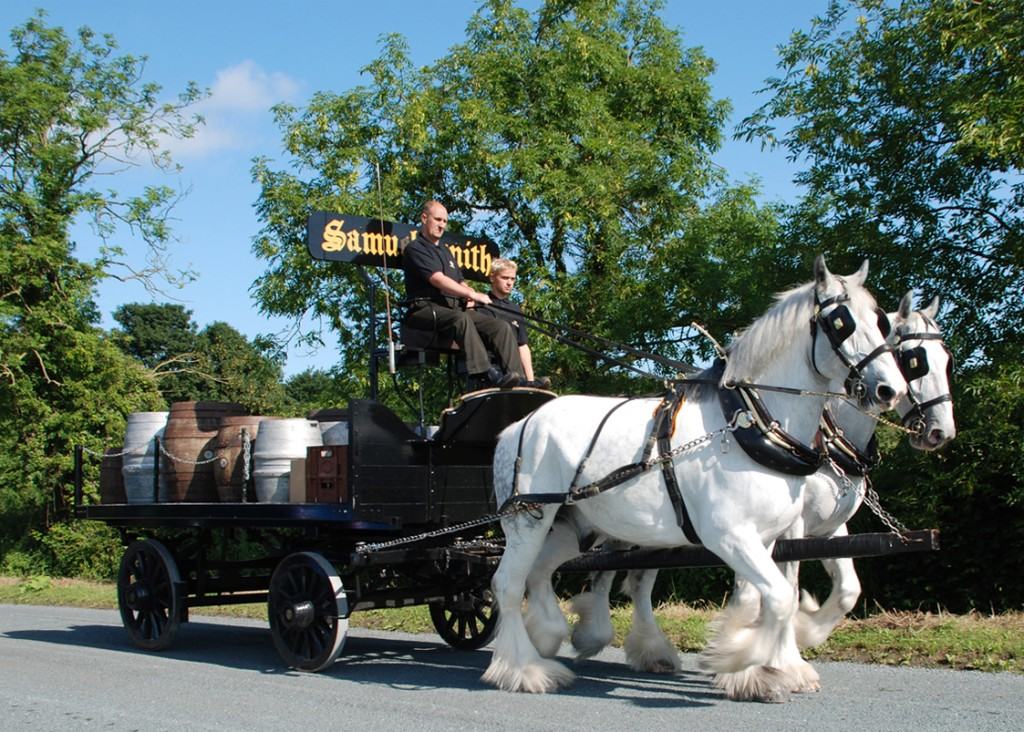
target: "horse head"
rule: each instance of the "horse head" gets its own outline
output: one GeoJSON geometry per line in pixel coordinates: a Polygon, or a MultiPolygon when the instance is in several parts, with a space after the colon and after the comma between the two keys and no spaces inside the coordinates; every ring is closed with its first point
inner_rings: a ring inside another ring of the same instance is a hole
{"type": "Polygon", "coordinates": [[[857,272],[845,277],[833,275],[828,269],[824,257],[820,255],[815,259],[813,288],[815,304],[811,325],[813,336],[811,355],[814,368],[822,377],[831,378],[840,373],[846,375],[847,391],[867,406],[876,405],[883,411],[893,408],[906,393],[907,385],[894,357],[894,346],[887,341],[883,328],[887,321],[879,316],[881,312],[870,293],[863,286],[867,276],[869,262],[865,260],[857,272]]]}
{"type": "Polygon", "coordinates": [[[953,356],[944,342],[936,318],[941,303],[937,295],[925,309],[913,311],[913,292],[907,292],[902,299],[897,312],[888,316],[893,326],[890,341],[895,345],[901,369],[908,384],[908,391],[899,401],[896,408],[905,426],[914,431],[909,440],[914,448],[922,450],[937,450],[956,436],[951,389],[953,356]]]}

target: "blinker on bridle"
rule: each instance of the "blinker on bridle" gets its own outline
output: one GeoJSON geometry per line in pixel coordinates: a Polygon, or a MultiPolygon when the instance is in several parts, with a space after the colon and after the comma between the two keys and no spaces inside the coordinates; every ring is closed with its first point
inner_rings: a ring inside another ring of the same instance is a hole
{"type": "MultiPolygon", "coordinates": [[[[924,346],[897,350],[898,362],[908,386],[907,397],[913,406],[902,419],[903,425],[918,435],[922,435],[926,428],[925,411],[934,406],[953,401],[952,395],[948,392],[925,402],[919,402],[911,386],[912,382],[926,375],[931,371],[924,346]]],[[[897,344],[912,340],[938,340],[949,356],[949,363],[947,369],[947,384],[952,382],[952,355],[939,333],[921,332],[898,332],[896,340],[897,344]]]]}
{"type": "MultiPolygon", "coordinates": [[[[840,345],[856,331],[856,323],[849,309],[844,303],[850,300],[849,293],[845,291],[822,301],[815,290],[815,313],[810,323],[812,338],[811,358],[813,367],[819,375],[824,376],[816,365],[815,346],[819,326],[828,339],[833,351],[850,372],[846,382],[847,393],[860,400],[864,399],[867,395],[862,373],[862,369],[873,360],[885,353],[895,353],[895,348],[885,341],[854,365],[842,350],[840,345]],[[823,313],[825,309],[832,305],[836,306],[827,314],[823,313]]],[[[885,313],[876,309],[879,320],[878,325],[883,337],[887,338],[891,328],[885,313]]]]}

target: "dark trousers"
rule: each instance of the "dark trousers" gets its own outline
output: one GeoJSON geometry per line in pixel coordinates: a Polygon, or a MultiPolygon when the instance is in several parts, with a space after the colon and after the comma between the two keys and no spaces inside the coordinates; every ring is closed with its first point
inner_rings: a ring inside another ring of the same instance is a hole
{"type": "Polygon", "coordinates": [[[435,331],[439,335],[453,338],[465,354],[466,365],[469,375],[484,374],[491,365],[485,342],[495,352],[505,372],[515,371],[522,377],[523,370],[515,334],[509,323],[471,308],[464,310],[453,309],[436,303],[425,302],[411,306],[404,322],[415,328],[435,331]]]}

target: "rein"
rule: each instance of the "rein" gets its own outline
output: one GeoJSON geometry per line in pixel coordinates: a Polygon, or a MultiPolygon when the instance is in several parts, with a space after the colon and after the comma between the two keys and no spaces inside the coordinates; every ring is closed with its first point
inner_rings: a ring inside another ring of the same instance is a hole
{"type": "Polygon", "coordinates": [[[695,374],[701,370],[691,364],[668,358],[652,352],[646,351],[599,336],[535,316],[512,310],[494,302],[488,308],[520,317],[531,322],[537,331],[561,343],[647,377],[661,380],[661,377],[636,367],[622,359],[608,354],[569,338],[561,333],[565,333],[577,338],[589,339],[603,347],[624,351],[640,360],[654,362],[684,374],[695,374]]]}

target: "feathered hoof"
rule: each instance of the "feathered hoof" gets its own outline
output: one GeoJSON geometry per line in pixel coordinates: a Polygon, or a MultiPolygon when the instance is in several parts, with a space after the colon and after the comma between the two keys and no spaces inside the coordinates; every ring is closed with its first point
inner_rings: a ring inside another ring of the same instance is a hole
{"type": "Polygon", "coordinates": [[[793,678],[782,670],[766,666],[753,666],[738,672],[715,675],[715,685],[723,690],[729,699],[737,701],[753,701],[765,703],[783,703],[790,700],[793,686],[793,678]]]}
{"type": "Polygon", "coordinates": [[[671,675],[679,672],[682,666],[678,651],[674,648],[662,637],[640,637],[635,634],[631,634],[625,639],[624,648],[627,661],[634,670],[651,673],[666,675],[671,675]]]}
{"type": "Polygon", "coordinates": [[[545,693],[557,691],[559,688],[571,685],[575,678],[574,674],[560,663],[546,659],[541,659],[521,667],[515,667],[503,660],[495,659],[482,676],[483,681],[505,691],[535,693],[545,693]]]}
{"type": "Polygon", "coordinates": [[[790,675],[796,682],[792,690],[795,693],[815,693],[821,690],[820,678],[816,670],[808,663],[804,662],[791,670],[790,675]]]}
{"type": "Polygon", "coordinates": [[[608,612],[607,607],[602,614],[595,610],[596,596],[588,591],[577,595],[572,599],[572,611],[581,618],[573,627],[571,635],[571,642],[578,658],[583,659],[591,657],[597,654],[610,644],[614,638],[614,631],[607,616],[608,612]]]}

